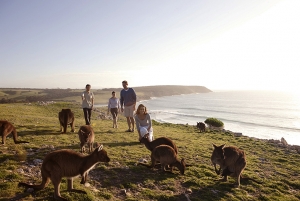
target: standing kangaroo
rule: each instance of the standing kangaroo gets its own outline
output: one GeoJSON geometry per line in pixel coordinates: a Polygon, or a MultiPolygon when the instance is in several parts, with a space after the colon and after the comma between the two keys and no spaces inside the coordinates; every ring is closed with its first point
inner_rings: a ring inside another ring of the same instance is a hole
{"type": "Polygon", "coordinates": [[[87,142],[89,152],[90,154],[93,150],[94,137],[95,138],[94,132],[91,126],[89,125],[84,125],[82,126],[81,126],[78,132],[79,139],[81,144],[80,145],[81,149],[80,149],[82,154],[83,153],[85,152],[85,145],[87,142]]]}
{"type": "Polygon", "coordinates": [[[87,193],[83,191],[73,189],[73,177],[79,176],[80,174],[82,178],[80,183],[85,184],[87,177],[88,173],[97,163],[102,162],[109,162],[110,158],[107,156],[107,152],[103,148],[103,144],[94,150],[94,152],[89,155],[85,156],[72,150],[58,150],[50,153],[45,157],[41,167],[42,181],[41,185],[32,185],[21,182],[20,181],[19,186],[23,186],[28,188],[32,188],[36,190],[40,190],[44,188],[48,185],[50,180],[51,180],[55,188],[54,197],[57,200],[61,200],[65,201],[66,199],[61,197],[60,192],[60,184],[63,177],[68,177],[68,191],[72,191],[80,193],[87,193]]]}
{"type": "Polygon", "coordinates": [[[61,112],[58,113],[58,116],[60,124],[60,129],[62,133],[66,133],[67,127],[69,124],[71,127],[71,132],[74,132],[74,113],[70,110],[72,109],[62,109],[61,112]]]}
{"type": "Polygon", "coordinates": [[[181,160],[181,161],[177,158],[177,154],[176,154],[174,149],[170,146],[166,145],[162,145],[158,146],[154,149],[153,150],[151,154],[151,165],[149,165],[142,163],[138,163],[141,165],[153,168],[156,164],[156,161],[159,161],[161,164],[161,168],[164,173],[167,170],[165,169],[169,164],[171,168],[171,172],[173,171],[173,167],[177,167],[180,171],[180,172],[183,176],[185,169],[186,165],[184,159],[181,160]]]}
{"type": "Polygon", "coordinates": [[[24,143],[28,143],[30,142],[24,141],[18,141],[17,139],[18,135],[17,137],[17,132],[15,128],[10,122],[6,121],[0,120],[0,132],[2,136],[2,145],[5,145],[6,139],[7,136],[12,133],[14,142],[15,144],[24,143]]]}
{"type": "Polygon", "coordinates": [[[213,163],[215,170],[215,172],[219,175],[221,171],[221,169],[226,171],[222,174],[223,178],[223,181],[227,181],[227,176],[229,176],[236,177],[236,181],[235,186],[238,187],[240,186],[240,178],[242,173],[246,166],[246,156],[243,150],[240,149],[236,147],[232,146],[225,147],[225,144],[221,145],[222,146],[217,146],[213,144],[214,149],[211,158],[212,163],[213,163]],[[217,170],[216,165],[220,166],[219,170],[217,170]]]}
{"type": "Polygon", "coordinates": [[[141,143],[145,144],[146,148],[152,152],[157,146],[162,145],[167,145],[171,146],[174,150],[177,155],[178,151],[176,144],[170,139],[166,137],[161,137],[154,140],[150,142],[149,137],[148,139],[149,135],[150,134],[146,134],[141,140],[141,143]]]}

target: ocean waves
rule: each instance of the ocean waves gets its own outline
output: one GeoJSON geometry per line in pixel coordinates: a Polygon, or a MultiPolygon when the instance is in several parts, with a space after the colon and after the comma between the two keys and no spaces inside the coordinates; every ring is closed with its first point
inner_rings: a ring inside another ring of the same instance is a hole
{"type": "Polygon", "coordinates": [[[211,92],[213,93],[182,95],[158,98],[142,102],[145,104],[153,119],[162,122],[196,125],[196,122],[205,121],[206,118],[213,117],[220,119],[225,125],[225,129],[232,130],[236,132],[241,132],[245,135],[261,138],[276,139],[283,137],[296,144],[300,144],[300,139],[298,136],[300,133],[300,100],[289,95],[279,93],[243,92],[211,92]]]}

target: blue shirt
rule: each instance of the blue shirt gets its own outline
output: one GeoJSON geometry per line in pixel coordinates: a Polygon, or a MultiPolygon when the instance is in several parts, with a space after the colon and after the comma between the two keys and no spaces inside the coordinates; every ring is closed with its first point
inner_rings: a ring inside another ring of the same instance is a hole
{"type": "Polygon", "coordinates": [[[124,106],[130,106],[136,103],[136,95],[135,91],[131,88],[126,89],[128,90],[123,89],[121,90],[120,95],[120,100],[121,106],[122,108],[124,103],[124,106]]]}

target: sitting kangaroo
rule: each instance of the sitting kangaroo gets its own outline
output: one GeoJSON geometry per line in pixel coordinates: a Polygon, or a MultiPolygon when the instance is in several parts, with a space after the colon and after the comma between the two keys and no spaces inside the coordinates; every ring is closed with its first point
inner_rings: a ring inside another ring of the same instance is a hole
{"type": "Polygon", "coordinates": [[[91,126],[89,125],[84,125],[82,126],[81,126],[78,132],[79,139],[81,144],[80,145],[81,149],[81,153],[84,153],[85,151],[85,146],[86,142],[88,145],[88,149],[90,154],[93,150],[94,137],[95,138],[94,132],[91,126]]]}
{"type": "Polygon", "coordinates": [[[166,137],[161,137],[154,140],[150,142],[149,137],[148,139],[149,135],[150,134],[146,134],[141,140],[141,143],[145,144],[146,148],[152,152],[157,146],[162,145],[167,145],[171,146],[174,150],[177,155],[178,151],[176,144],[170,139],[166,137]]]}
{"type": "Polygon", "coordinates": [[[219,175],[221,171],[221,169],[226,171],[222,174],[223,178],[223,181],[227,181],[227,176],[236,177],[236,181],[235,186],[238,187],[240,186],[240,179],[242,172],[245,169],[246,165],[246,156],[243,150],[241,150],[238,148],[233,146],[223,147],[226,145],[217,146],[213,144],[214,148],[211,158],[211,160],[214,166],[215,170],[215,172],[219,175]],[[219,170],[217,170],[216,165],[220,166],[219,170]]]}
{"type": "Polygon", "coordinates": [[[97,163],[102,162],[109,162],[110,158],[107,156],[107,152],[103,148],[103,144],[94,150],[94,152],[89,155],[85,156],[72,150],[60,150],[54,151],[50,153],[45,157],[41,167],[42,181],[41,185],[32,185],[20,182],[18,186],[24,186],[28,188],[32,188],[36,190],[40,190],[44,188],[48,185],[50,180],[51,180],[55,188],[54,197],[57,200],[68,200],[61,197],[60,192],[60,184],[63,177],[68,177],[68,191],[72,191],[80,193],[87,193],[83,191],[73,189],[73,177],[79,176],[80,174],[82,178],[80,183],[85,184],[87,177],[88,173],[97,163]]]}
{"type": "Polygon", "coordinates": [[[153,149],[153,150],[151,154],[151,165],[149,165],[142,163],[138,163],[141,165],[142,165],[153,168],[155,165],[157,160],[158,161],[161,163],[161,168],[164,173],[167,170],[165,169],[169,164],[171,168],[171,172],[173,171],[173,167],[177,167],[180,171],[180,172],[183,176],[185,169],[186,165],[184,159],[180,160],[178,160],[177,155],[175,151],[171,146],[167,145],[160,145],[153,149]]]}
{"type": "Polygon", "coordinates": [[[2,137],[2,145],[5,145],[6,139],[7,136],[12,133],[14,142],[15,144],[24,143],[28,143],[30,142],[24,141],[18,141],[17,139],[18,135],[17,137],[17,132],[15,128],[12,123],[11,123],[7,121],[0,120],[0,133],[2,137]]]}

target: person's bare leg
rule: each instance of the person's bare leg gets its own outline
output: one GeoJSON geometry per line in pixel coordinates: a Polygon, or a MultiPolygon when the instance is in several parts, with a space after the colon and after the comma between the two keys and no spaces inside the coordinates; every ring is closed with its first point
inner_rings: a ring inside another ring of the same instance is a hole
{"type": "Polygon", "coordinates": [[[132,126],[132,130],[136,129],[135,128],[134,126],[135,122],[133,117],[130,117],[131,124],[132,126]]]}
{"type": "Polygon", "coordinates": [[[130,117],[126,117],[128,126],[128,129],[131,129],[131,124],[130,117]]]}

